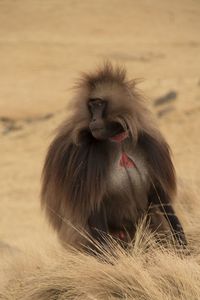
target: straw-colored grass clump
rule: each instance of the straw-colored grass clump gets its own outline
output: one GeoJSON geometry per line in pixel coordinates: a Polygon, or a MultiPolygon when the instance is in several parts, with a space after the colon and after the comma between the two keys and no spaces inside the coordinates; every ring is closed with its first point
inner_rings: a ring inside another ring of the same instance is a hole
{"type": "Polygon", "coordinates": [[[115,246],[115,255],[111,255],[104,253],[99,258],[83,253],[78,252],[72,249],[63,249],[54,240],[49,242],[43,247],[32,248],[28,250],[5,255],[1,262],[0,280],[1,279],[0,299],[7,300],[15,299],[32,300],[78,299],[80,300],[95,299],[99,300],[114,299],[168,300],[170,299],[195,300],[200,299],[200,252],[199,248],[200,212],[198,208],[197,198],[194,193],[191,195],[182,192],[178,194],[182,200],[182,204],[178,203],[176,208],[185,226],[187,237],[189,242],[188,251],[176,249],[172,244],[164,247],[155,241],[153,235],[151,234],[141,226],[138,229],[133,248],[127,252],[115,246]]]}

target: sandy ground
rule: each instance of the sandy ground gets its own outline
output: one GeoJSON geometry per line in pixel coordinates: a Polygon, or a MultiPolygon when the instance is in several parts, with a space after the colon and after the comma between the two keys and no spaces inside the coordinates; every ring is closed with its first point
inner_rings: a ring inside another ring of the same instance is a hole
{"type": "Polygon", "coordinates": [[[47,147],[52,137],[53,130],[67,114],[66,105],[72,94],[71,88],[80,71],[86,71],[95,67],[98,63],[107,58],[127,66],[129,78],[144,78],[140,86],[149,100],[150,105],[162,131],[172,147],[176,168],[181,181],[185,182],[188,186],[198,186],[200,169],[200,141],[199,137],[200,121],[200,0],[140,1],[127,0],[123,1],[111,0],[92,1],[52,0],[45,1],[33,0],[0,0],[0,7],[0,171],[0,241],[13,245],[36,240],[51,233],[46,229],[44,220],[40,212],[39,198],[41,169],[47,147]],[[165,104],[155,105],[156,99],[170,92],[175,91],[176,97],[165,104]]]}

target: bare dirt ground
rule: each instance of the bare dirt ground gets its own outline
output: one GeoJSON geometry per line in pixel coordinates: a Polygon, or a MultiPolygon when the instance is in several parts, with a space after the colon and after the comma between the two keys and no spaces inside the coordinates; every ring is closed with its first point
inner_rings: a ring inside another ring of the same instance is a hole
{"type": "MultiPolygon", "coordinates": [[[[3,243],[19,247],[25,243],[35,243],[41,239],[46,238],[52,233],[45,227],[46,222],[40,212],[39,198],[40,186],[40,176],[45,153],[54,129],[67,114],[66,104],[73,94],[71,88],[80,71],[90,70],[105,59],[126,65],[130,78],[142,78],[143,82],[139,86],[144,92],[161,129],[172,148],[175,164],[180,181],[191,188],[198,194],[200,181],[200,141],[199,137],[200,123],[200,0],[172,0],[168,1],[152,0],[99,1],[53,0],[46,1],[32,0],[0,0],[0,171],[0,239],[3,243]],[[172,91],[172,99],[156,106],[157,99],[166,95],[172,91]]],[[[200,210],[200,206],[196,205],[195,210],[200,210]]]]}

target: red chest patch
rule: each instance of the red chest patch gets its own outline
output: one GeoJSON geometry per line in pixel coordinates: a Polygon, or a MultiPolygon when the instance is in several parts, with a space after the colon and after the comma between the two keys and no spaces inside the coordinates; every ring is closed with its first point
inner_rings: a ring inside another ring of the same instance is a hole
{"type": "MultiPolygon", "coordinates": [[[[122,152],[119,164],[120,164],[121,167],[128,168],[132,168],[136,167],[135,163],[131,160],[125,152],[122,152]]],[[[125,139],[129,137],[129,132],[127,131],[125,131],[112,137],[109,139],[113,142],[120,143],[125,140],[125,139]]]]}
{"type": "Polygon", "coordinates": [[[135,166],[134,162],[129,158],[125,152],[123,152],[120,159],[120,165],[121,167],[130,168],[134,168],[135,166]]]}

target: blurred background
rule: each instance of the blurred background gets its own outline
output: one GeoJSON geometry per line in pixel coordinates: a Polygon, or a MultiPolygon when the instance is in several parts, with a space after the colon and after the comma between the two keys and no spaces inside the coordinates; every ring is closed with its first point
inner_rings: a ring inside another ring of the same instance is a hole
{"type": "Polygon", "coordinates": [[[53,131],[67,115],[66,105],[73,93],[71,87],[81,71],[93,70],[101,62],[106,59],[126,66],[129,78],[143,78],[139,86],[144,93],[161,130],[167,139],[173,151],[174,160],[180,182],[195,188],[200,184],[200,142],[199,138],[200,122],[200,0],[194,0],[120,0],[80,0],[0,0],[0,6],[0,197],[0,240],[13,245],[47,233],[46,222],[40,212],[39,196],[41,171],[46,151],[53,136],[53,131]]]}

